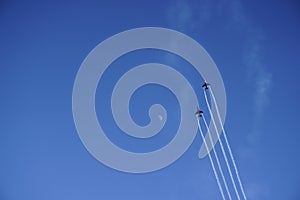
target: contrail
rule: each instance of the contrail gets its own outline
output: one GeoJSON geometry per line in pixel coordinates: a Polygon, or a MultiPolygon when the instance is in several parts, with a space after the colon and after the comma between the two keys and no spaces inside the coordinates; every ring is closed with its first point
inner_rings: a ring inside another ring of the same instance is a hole
{"type": "Polygon", "coordinates": [[[202,139],[204,142],[206,149],[208,152],[209,159],[212,167],[213,169],[214,174],[217,181],[218,186],[223,200],[225,200],[225,198],[222,187],[220,183],[220,181],[218,175],[216,171],[215,166],[210,153],[208,149],[208,147],[204,137],[204,135],[201,128],[198,116],[197,118],[198,126],[202,139]]]}
{"type": "MultiPolygon", "coordinates": [[[[219,140],[222,152],[223,155],[226,163],[227,168],[229,172],[230,177],[233,184],[234,189],[236,194],[238,198],[238,200],[240,200],[240,197],[238,192],[236,186],[232,173],[227,157],[227,156],[225,152],[224,147],[220,136],[219,139],[219,140]]],[[[208,102],[207,96],[205,91],[204,89],[204,93],[206,102],[211,118],[213,125],[215,129],[216,133],[218,132],[214,118],[213,114],[212,113],[210,106],[208,102]]]]}
{"type": "MultiPolygon", "coordinates": [[[[231,200],[232,198],[229,190],[228,187],[223,171],[221,167],[221,165],[217,154],[215,148],[212,148],[217,162],[219,170],[225,186],[225,188],[227,192],[229,199],[231,200]]],[[[210,140],[212,146],[213,142],[212,144],[212,138],[209,128],[205,119],[204,115],[202,113],[202,117],[205,125],[208,132],[208,133],[210,140]]]]}
{"type": "Polygon", "coordinates": [[[227,137],[227,135],[223,126],[223,125],[218,108],[215,97],[212,90],[211,89],[210,87],[209,89],[210,93],[216,108],[217,113],[220,125],[221,125],[222,129],[222,130],[224,134],[225,141],[228,148],[229,153],[234,167],[235,171],[239,184],[241,190],[244,198],[246,200],[246,195],[243,188],[242,183],[240,179],[239,173],[236,165],[235,160],[232,153],[227,137]]]}

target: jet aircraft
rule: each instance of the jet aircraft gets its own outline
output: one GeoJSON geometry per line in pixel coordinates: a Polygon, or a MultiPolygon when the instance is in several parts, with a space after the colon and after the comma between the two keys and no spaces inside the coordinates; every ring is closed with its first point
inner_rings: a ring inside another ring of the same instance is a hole
{"type": "Polygon", "coordinates": [[[197,109],[197,110],[195,114],[197,117],[202,117],[203,111],[198,108],[197,109]]]}
{"type": "Polygon", "coordinates": [[[204,85],[203,83],[202,88],[206,88],[204,89],[207,90],[209,85],[210,85],[208,82],[204,81],[204,85]]]}

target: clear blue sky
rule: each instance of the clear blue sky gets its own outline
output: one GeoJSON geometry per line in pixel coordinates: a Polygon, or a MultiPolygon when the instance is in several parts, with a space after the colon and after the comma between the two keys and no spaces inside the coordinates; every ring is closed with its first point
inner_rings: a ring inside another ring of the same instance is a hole
{"type": "MultiPolygon", "coordinates": [[[[110,169],[93,158],[81,143],[74,125],[72,114],[72,91],[74,79],[82,61],[97,44],[115,34],[128,29],[147,26],[156,26],[170,28],[183,32],[201,43],[214,60],[222,74],[227,94],[228,110],[225,125],[247,195],[249,199],[292,200],[300,199],[300,155],[299,115],[300,91],[299,87],[300,45],[300,4],[296,0],[280,1],[205,1],[190,0],[155,1],[79,1],[62,3],[58,1],[1,1],[0,6],[0,182],[0,199],[6,200],[101,199],[146,199],[173,199],[221,199],[208,159],[199,160],[197,154],[202,141],[198,134],[189,150],[177,161],[163,170],[147,174],[127,174],[110,169]]],[[[139,141],[130,141],[121,137],[115,143],[132,151],[132,145],[136,145],[136,151],[143,147],[139,141]]],[[[200,90],[201,79],[194,77],[192,72],[187,68],[181,68],[182,72],[191,80],[193,87],[200,90]]],[[[147,122],[145,116],[135,112],[145,109],[143,104],[137,104],[133,109],[133,117],[142,124],[147,122]]],[[[134,64],[142,62],[144,58],[142,53],[138,54],[125,61],[134,64]]],[[[165,94],[152,100],[165,102],[174,97],[165,90],[165,94]]],[[[147,92],[137,91],[135,102],[149,97],[147,92]]],[[[164,105],[169,112],[179,109],[175,99],[173,104],[164,105]]],[[[178,126],[178,115],[167,126],[173,130],[178,126]]],[[[105,124],[108,131],[113,124],[109,115],[105,124]]],[[[160,88],[144,88],[150,91],[160,90],[155,93],[164,93],[160,88]]],[[[113,76],[111,80],[106,80],[111,83],[117,76],[113,76]]],[[[145,62],[151,60],[145,55],[145,62]]],[[[106,95],[99,93],[96,98],[106,95]]]]}

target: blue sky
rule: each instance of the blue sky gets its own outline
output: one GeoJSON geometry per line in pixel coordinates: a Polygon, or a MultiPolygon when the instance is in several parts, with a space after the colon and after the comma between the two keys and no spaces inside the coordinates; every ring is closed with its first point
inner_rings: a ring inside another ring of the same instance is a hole
{"type": "MultiPolygon", "coordinates": [[[[198,134],[188,151],[178,160],[170,166],[162,170],[146,174],[127,174],[109,168],[99,162],[90,155],[80,141],[72,118],[72,89],[76,74],[82,62],[89,52],[98,44],[109,37],[122,31],[137,27],[154,26],[169,28],[183,32],[196,40],[206,49],[217,65],[221,73],[225,84],[227,96],[227,114],[225,126],[247,195],[249,199],[295,200],[300,198],[300,175],[299,144],[300,136],[298,131],[300,92],[298,85],[300,60],[300,4],[296,1],[229,1],[200,1],[177,0],[173,1],[78,1],[74,2],[34,1],[1,1],[0,6],[0,120],[0,199],[6,200],[31,199],[146,199],[220,199],[220,195],[207,157],[199,161],[197,154],[202,141],[198,134]]],[[[146,112],[145,105],[160,101],[171,114],[166,128],[175,129],[178,125],[178,116],[175,111],[179,109],[176,100],[170,93],[154,86],[136,92],[132,109],[133,117],[140,124],[147,124],[147,117],[138,111],[146,112]],[[149,94],[162,94],[148,102],[149,94]]],[[[152,149],[154,144],[158,147],[173,136],[168,135],[152,142],[131,141],[127,138],[111,137],[119,145],[130,150],[141,151],[152,149]]],[[[195,90],[199,90],[199,100],[203,102],[200,85],[203,79],[193,75],[193,70],[181,61],[172,62],[190,81],[195,90]]],[[[138,51],[135,56],[124,58],[124,62],[133,65],[154,60],[158,62],[164,57],[154,52],[147,54],[138,51]]],[[[108,130],[118,133],[110,115],[106,114],[103,123],[108,130]]],[[[122,71],[117,71],[105,80],[108,88],[122,71]]],[[[99,92],[95,98],[105,98],[106,94],[99,92]]],[[[105,108],[105,105],[97,105],[97,109],[105,108]]],[[[164,131],[171,135],[172,131],[164,131]]]]}

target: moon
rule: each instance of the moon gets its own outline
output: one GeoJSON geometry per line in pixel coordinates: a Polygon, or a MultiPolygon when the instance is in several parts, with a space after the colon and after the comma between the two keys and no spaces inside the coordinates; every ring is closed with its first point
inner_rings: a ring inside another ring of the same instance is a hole
{"type": "Polygon", "coordinates": [[[162,115],[158,115],[158,117],[160,120],[161,122],[163,120],[163,116],[162,115]]]}

